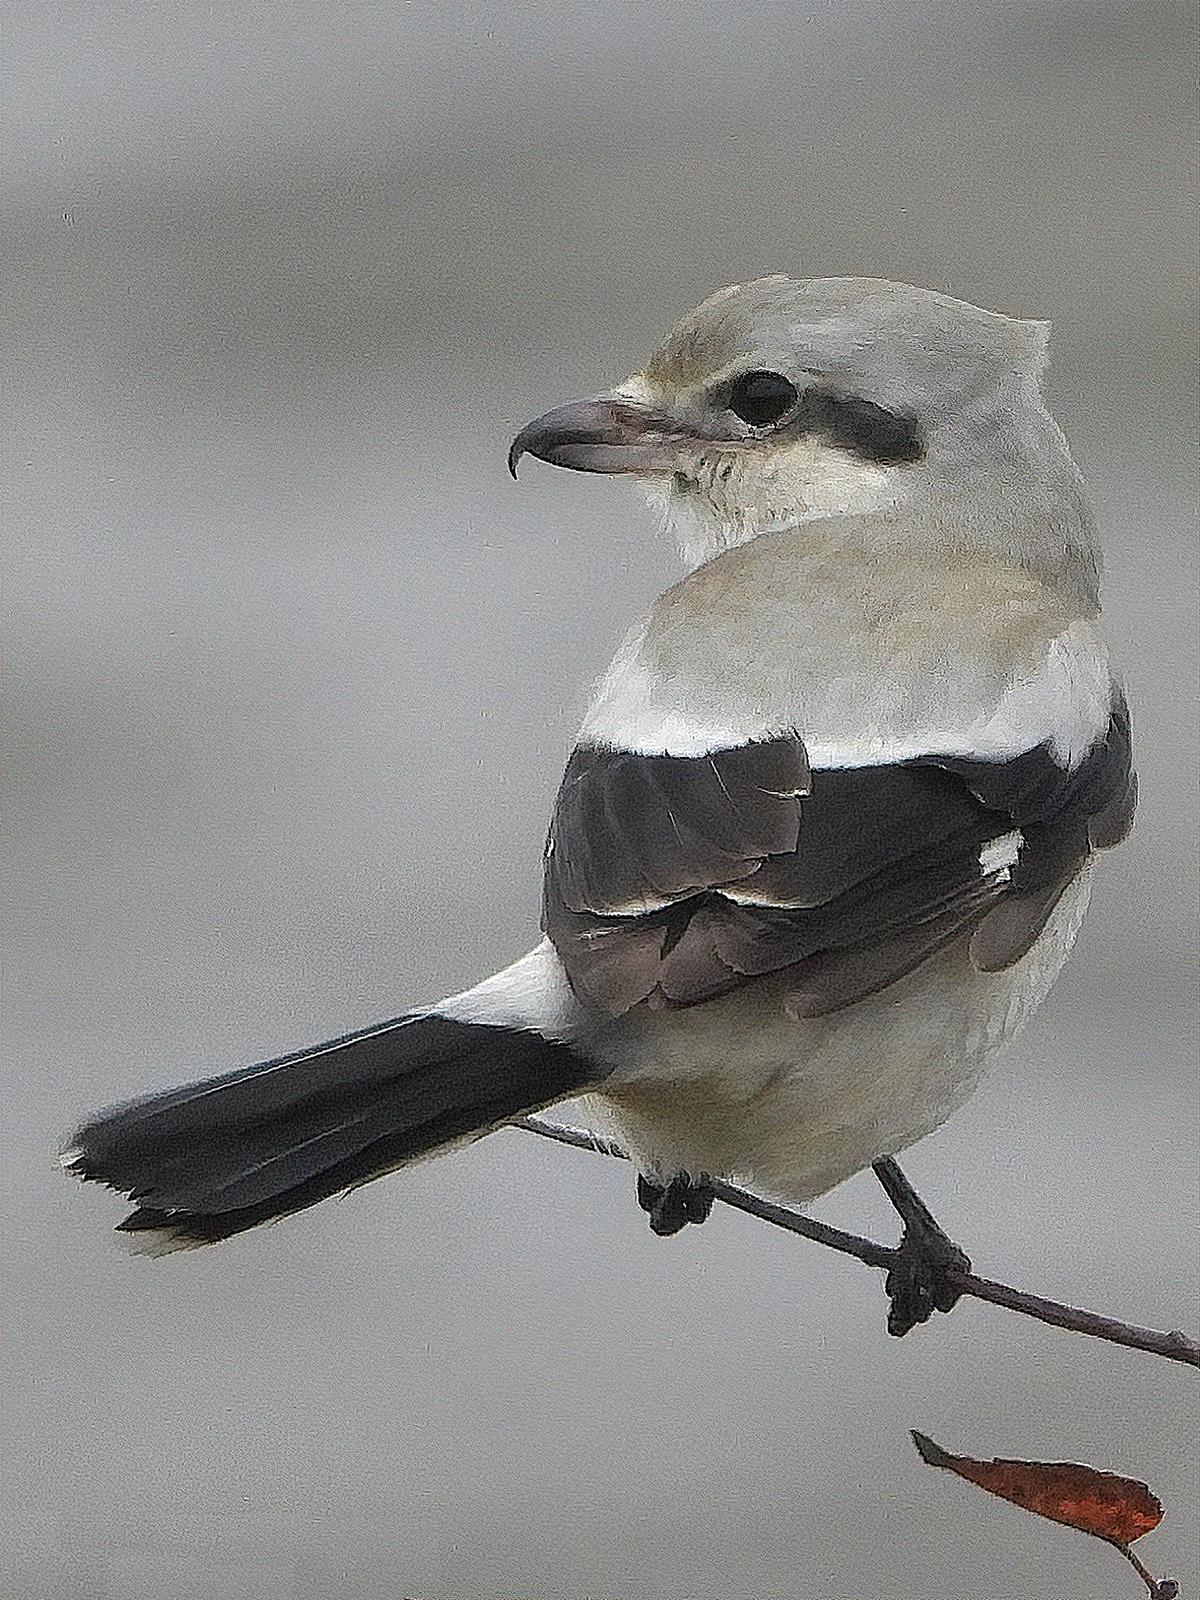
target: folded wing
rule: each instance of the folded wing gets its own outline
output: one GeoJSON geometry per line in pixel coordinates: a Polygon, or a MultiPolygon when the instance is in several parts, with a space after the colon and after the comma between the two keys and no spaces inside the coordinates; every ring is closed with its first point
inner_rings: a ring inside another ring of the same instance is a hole
{"type": "Polygon", "coordinates": [[[785,972],[795,981],[793,1007],[808,1015],[836,1010],[894,982],[956,939],[969,939],[972,957],[981,971],[1007,968],[1028,951],[1091,850],[1116,843],[1129,828],[1136,797],[1127,712],[1120,706],[1104,734],[1074,769],[1063,768],[1045,744],[1003,761],[928,756],[896,764],[813,770],[796,732],[693,756],[645,755],[588,744],[575,750],[563,779],[547,843],[543,923],[580,998],[616,1015],[640,1004],[670,1008],[703,1002],[760,975],[785,972]]]}

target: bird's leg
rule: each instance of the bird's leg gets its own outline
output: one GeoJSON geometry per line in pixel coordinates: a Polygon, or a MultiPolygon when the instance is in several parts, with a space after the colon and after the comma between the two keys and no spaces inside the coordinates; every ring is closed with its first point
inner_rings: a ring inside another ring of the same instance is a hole
{"type": "Polygon", "coordinates": [[[651,1230],[660,1236],[673,1235],[689,1223],[700,1224],[708,1218],[714,1199],[714,1191],[710,1183],[680,1173],[665,1186],[656,1183],[640,1174],[637,1181],[637,1194],[639,1205],[649,1215],[651,1230]]]}
{"type": "Polygon", "coordinates": [[[950,1312],[962,1293],[946,1280],[946,1269],[971,1270],[970,1258],[943,1231],[892,1157],[885,1157],[873,1163],[874,1172],[904,1225],[897,1259],[886,1275],[885,1286],[890,1302],[887,1331],[898,1338],[929,1319],[934,1310],[950,1312]]]}

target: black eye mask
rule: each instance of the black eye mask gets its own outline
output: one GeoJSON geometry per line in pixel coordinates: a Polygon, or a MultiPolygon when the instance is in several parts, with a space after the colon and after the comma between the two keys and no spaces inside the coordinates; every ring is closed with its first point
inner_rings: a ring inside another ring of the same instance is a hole
{"type": "Polygon", "coordinates": [[[860,397],[823,388],[809,388],[801,392],[785,375],[767,370],[752,370],[734,380],[724,400],[725,408],[753,427],[779,427],[780,434],[797,437],[814,435],[869,462],[882,465],[917,461],[924,453],[915,417],[899,415],[860,397]]]}
{"type": "Polygon", "coordinates": [[[804,392],[795,416],[787,425],[786,431],[814,435],[871,463],[882,465],[910,463],[922,458],[924,450],[916,418],[892,412],[860,397],[814,388],[804,392]]]}

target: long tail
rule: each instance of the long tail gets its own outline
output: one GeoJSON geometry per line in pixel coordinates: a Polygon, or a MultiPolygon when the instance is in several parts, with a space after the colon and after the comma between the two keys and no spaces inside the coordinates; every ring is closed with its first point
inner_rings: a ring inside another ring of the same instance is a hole
{"type": "Polygon", "coordinates": [[[153,1234],[152,1248],[165,1250],[215,1242],[371,1180],[437,1148],[491,1130],[509,1118],[571,1095],[602,1077],[604,1072],[567,1047],[527,1030],[424,1014],[403,1018],[233,1073],[135,1101],[100,1114],[80,1128],[61,1159],[67,1171],[125,1194],[137,1205],[118,1231],[153,1234]]]}

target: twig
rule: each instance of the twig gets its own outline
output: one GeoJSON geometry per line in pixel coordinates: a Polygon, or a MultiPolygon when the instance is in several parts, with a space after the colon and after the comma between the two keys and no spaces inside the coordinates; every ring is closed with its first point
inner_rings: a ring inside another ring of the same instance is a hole
{"type": "MultiPolygon", "coordinates": [[[[1200,1345],[1182,1332],[1147,1329],[1037,1296],[1002,1283],[952,1268],[945,1272],[946,1279],[963,1294],[1027,1315],[1045,1323],[1162,1356],[1169,1360],[1200,1367],[1200,1345]]],[[[896,1260],[899,1251],[845,1231],[759,1197],[728,1183],[714,1183],[715,1198],[749,1215],[853,1257],[870,1266],[887,1270],[896,1260]]],[[[622,1159],[628,1158],[618,1145],[584,1130],[553,1123],[531,1116],[514,1119],[512,1125],[571,1146],[622,1159]]]]}

